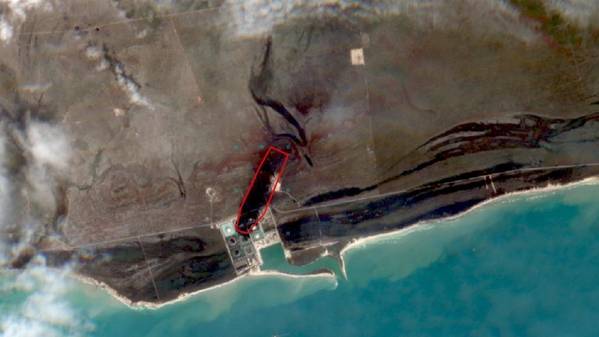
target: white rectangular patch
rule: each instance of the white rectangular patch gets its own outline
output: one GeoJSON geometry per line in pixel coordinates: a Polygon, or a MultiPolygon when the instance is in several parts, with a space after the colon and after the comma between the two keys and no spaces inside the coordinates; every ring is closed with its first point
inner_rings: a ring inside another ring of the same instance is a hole
{"type": "Polygon", "coordinates": [[[365,63],[363,49],[361,48],[357,48],[359,49],[352,49],[350,52],[351,61],[352,65],[364,65],[365,63]]]}

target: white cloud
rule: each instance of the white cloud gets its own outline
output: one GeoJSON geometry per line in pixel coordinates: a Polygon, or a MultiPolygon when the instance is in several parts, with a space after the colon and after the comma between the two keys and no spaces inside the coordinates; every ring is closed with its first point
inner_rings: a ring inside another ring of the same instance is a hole
{"type": "Polygon", "coordinates": [[[99,47],[94,45],[90,45],[85,48],[85,54],[88,59],[93,60],[98,60],[101,58],[103,58],[104,54],[103,50],[99,47]]]}
{"type": "Polygon", "coordinates": [[[370,17],[419,10],[428,12],[434,7],[438,7],[444,4],[444,0],[379,0],[360,2],[349,0],[334,1],[330,0],[296,0],[276,2],[269,0],[249,0],[240,2],[235,0],[228,0],[226,5],[231,14],[226,16],[236,35],[241,37],[258,35],[266,33],[276,25],[292,18],[306,16],[314,17],[325,14],[343,15],[344,11],[349,10],[356,15],[362,17],[370,17]]]}
{"type": "Polygon", "coordinates": [[[15,315],[11,315],[0,321],[0,331],[2,331],[1,337],[60,337],[58,331],[52,327],[35,321],[31,321],[15,315]]]}
{"type": "Polygon", "coordinates": [[[249,0],[245,1],[227,0],[224,8],[228,11],[225,21],[234,36],[243,38],[267,34],[277,25],[294,18],[305,17],[337,16],[349,21],[355,18],[363,19],[384,17],[388,15],[404,14],[413,19],[411,24],[426,27],[434,26],[452,29],[460,29],[466,15],[469,20],[480,21],[481,32],[491,31],[509,33],[520,39],[527,41],[535,38],[534,32],[524,24],[520,22],[518,13],[502,0],[466,0],[460,1],[432,0],[379,0],[365,1],[343,0],[334,1],[330,0],[295,0],[275,2],[268,0],[249,0]]]}
{"type": "Polygon", "coordinates": [[[124,68],[121,64],[117,64],[113,67],[117,78],[117,82],[119,85],[128,95],[131,103],[147,107],[152,108],[151,104],[149,102],[139,91],[139,85],[132,80],[125,74],[124,68]]]}
{"type": "Polygon", "coordinates": [[[5,125],[2,129],[5,133],[0,133],[0,229],[4,234],[6,229],[16,232],[19,242],[12,242],[4,237],[0,237],[0,265],[21,254],[26,249],[31,249],[31,243],[35,238],[42,224],[53,217],[58,203],[55,196],[56,178],[66,176],[70,154],[70,144],[66,133],[59,127],[46,123],[33,121],[29,123],[23,131],[12,129],[5,125]],[[7,168],[12,158],[15,154],[9,151],[23,151],[26,160],[19,169],[24,175],[12,176],[7,168]],[[35,213],[29,212],[35,209],[35,213]]]}
{"type": "MultiPolygon", "coordinates": [[[[53,215],[56,203],[52,191],[56,184],[55,173],[62,172],[68,167],[70,148],[68,136],[60,127],[37,121],[31,121],[22,131],[3,124],[0,134],[0,226],[19,224],[19,242],[9,242],[0,236],[0,265],[23,252],[24,248],[29,248],[40,228],[40,221],[32,214],[26,214],[28,209],[22,210],[18,200],[22,196],[37,210],[46,209],[53,215]],[[11,164],[12,151],[23,151],[26,161],[20,169],[25,175],[25,179],[10,175],[7,165],[11,164]]],[[[76,310],[67,299],[73,281],[66,276],[70,273],[70,268],[53,269],[45,267],[45,261],[39,257],[35,257],[24,270],[5,272],[0,275],[0,298],[15,293],[20,294],[15,301],[2,303],[3,314],[0,318],[0,337],[77,337],[86,335],[92,327],[88,319],[76,310]]]]}
{"type": "Polygon", "coordinates": [[[0,0],[0,5],[4,5],[9,10],[0,17],[0,40],[6,43],[10,42],[14,35],[14,28],[26,20],[26,12],[33,9],[52,10],[52,7],[49,1],[43,0],[0,0]]]}
{"type": "MultiPolygon", "coordinates": [[[[6,216],[12,210],[11,203],[11,193],[12,187],[10,181],[7,177],[7,173],[5,171],[5,164],[6,146],[4,137],[0,134],[0,230],[7,225],[8,217],[6,216]]],[[[0,266],[6,258],[8,253],[6,249],[0,240],[0,266]]]]}
{"type": "Polygon", "coordinates": [[[60,128],[46,123],[33,122],[27,129],[27,135],[31,153],[36,164],[41,166],[45,165],[49,165],[54,168],[61,169],[65,168],[67,166],[70,155],[70,147],[64,131],[60,128]]]}
{"type": "Polygon", "coordinates": [[[560,12],[569,19],[574,21],[584,26],[587,26],[591,24],[597,25],[597,21],[599,18],[599,2],[595,0],[550,0],[546,2],[549,7],[560,12]]]}
{"type": "Polygon", "coordinates": [[[50,10],[51,6],[49,2],[44,0],[0,0],[0,3],[6,4],[15,18],[24,21],[26,18],[26,11],[36,8],[41,8],[46,10],[50,10]]]}
{"type": "Polygon", "coordinates": [[[8,22],[4,16],[0,16],[0,40],[1,40],[6,42],[11,40],[13,36],[13,29],[9,22],[8,22]]]}
{"type": "Polygon", "coordinates": [[[67,299],[67,292],[72,286],[72,281],[68,276],[69,268],[57,269],[46,268],[43,259],[37,258],[34,264],[16,276],[12,281],[13,288],[7,289],[0,289],[0,291],[20,291],[26,293],[26,298],[11,308],[11,314],[0,318],[0,337],[60,337],[64,336],[77,337],[82,336],[94,329],[87,318],[75,309],[67,299]]]}
{"type": "Polygon", "coordinates": [[[128,97],[130,102],[133,104],[146,107],[153,110],[153,106],[147,98],[140,93],[140,85],[134,82],[130,76],[126,74],[124,67],[121,63],[110,62],[106,54],[106,51],[99,47],[94,45],[91,45],[86,47],[84,51],[85,55],[89,60],[97,62],[96,67],[96,71],[103,71],[111,68],[116,77],[117,83],[121,89],[125,92],[128,97]]]}

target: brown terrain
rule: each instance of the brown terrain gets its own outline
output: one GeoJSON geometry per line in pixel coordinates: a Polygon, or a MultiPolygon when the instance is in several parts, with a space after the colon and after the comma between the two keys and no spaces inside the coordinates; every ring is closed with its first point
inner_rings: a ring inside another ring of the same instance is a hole
{"type": "Polygon", "coordinates": [[[131,302],[165,302],[187,293],[219,284],[255,269],[251,264],[239,264],[237,244],[252,246],[256,238],[231,239],[220,226],[235,217],[242,198],[267,147],[275,145],[291,155],[263,230],[279,238],[294,264],[306,264],[326,252],[334,256],[353,239],[396,230],[424,221],[458,214],[486,200],[510,192],[576,181],[599,174],[599,27],[572,19],[539,0],[434,2],[428,7],[413,5],[392,6],[382,1],[369,5],[314,4],[289,8],[270,7],[270,16],[253,15],[249,4],[223,1],[186,1],[170,6],[144,1],[71,1],[26,9],[26,16],[13,15],[13,36],[0,44],[0,104],[4,146],[3,175],[9,178],[10,209],[1,225],[4,241],[20,248],[12,250],[7,265],[21,268],[38,252],[53,266],[71,263],[76,272],[106,284],[131,302]],[[363,51],[364,63],[351,61],[352,50],[363,51]],[[63,146],[50,146],[60,138],[63,146]]]}

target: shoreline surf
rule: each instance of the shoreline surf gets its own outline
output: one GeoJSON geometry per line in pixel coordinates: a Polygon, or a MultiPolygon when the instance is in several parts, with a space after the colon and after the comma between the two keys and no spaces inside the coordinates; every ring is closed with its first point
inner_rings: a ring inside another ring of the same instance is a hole
{"type": "MultiPolygon", "coordinates": [[[[474,211],[491,204],[522,196],[540,194],[567,189],[579,186],[590,185],[599,185],[599,177],[595,176],[563,184],[550,184],[540,187],[531,188],[526,190],[510,192],[484,201],[459,214],[433,220],[418,222],[402,229],[355,239],[346,245],[339,253],[340,268],[345,279],[347,279],[345,256],[351,249],[364,248],[369,244],[391,237],[401,237],[417,231],[427,230],[433,228],[435,224],[458,219],[474,211]]],[[[133,302],[120,294],[105,283],[76,273],[71,273],[75,278],[83,283],[105,289],[109,295],[128,307],[135,310],[155,310],[184,301],[193,296],[212,291],[251,277],[280,277],[290,279],[315,278],[331,278],[335,280],[335,288],[339,284],[335,273],[297,274],[291,274],[270,270],[258,270],[237,276],[229,281],[191,292],[183,292],[174,299],[160,303],[144,302],[146,301],[133,302]]],[[[324,253],[321,257],[328,256],[324,253]]]]}

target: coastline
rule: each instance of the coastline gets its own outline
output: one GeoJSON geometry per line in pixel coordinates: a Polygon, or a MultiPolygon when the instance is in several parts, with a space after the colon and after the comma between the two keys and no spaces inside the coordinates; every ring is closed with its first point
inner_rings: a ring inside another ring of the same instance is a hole
{"type": "Polygon", "coordinates": [[[339,251],[339,258],[341,262],[341,268],[343,275],[347,278],[344,255],[351,249],[359,248],[363,248],[369,243],[392,237],[400,237],[418,231],[429,229],[440,222],[450,221],[458,219],[478,209],[497,202],[501,202],[514,197],[547,193],[553,191],[563,190],[577,186],[590,185],[599,185],[599,176],[592,176],[584,179],[563,184],[548,184],[542,187],[537,187],[525,190],[506,193],[502,195],[488,199],[459,214],[433,220],[417,222],[405,228],[393,231],[354,239],[339,251]]]}
{"type": "MultiPolygon", "coordinates": [[[[367,244],[387,238],[407,235],[413,232],[429,229],[440,222],[455,220],[468,214],[473,211],[493,203],[501,202],[514,197],[539,194],[571,188],[583,185],[599,185],[599,177],[593,176],[584,179],[563,184],[547,184],[547,186],[531,188],[526,190],[511,192],[486,200],[459,214],[430,221],[424,221],[415,223],[405,228],[384,233],[357,238],[348,243],[339,253],[339,259],[343,276],[347,279],[344,256],[352,249],[359,248],[364,248],[367,244]]],[[[186,300],[190,297],[197,295],[229,285],[249,277],[258,277],[271,276],[291,279],[308,278],[331,278],[335,280],[335,288],[338,284],[336,273],[329,273],[325,272],[321,273],[301,275],[284,273],[270,270],[266,271],[258,270],[237,276],[229,281],[191,292],[183,292],[175,299],[160,303],[155,303],[142,301],[138,302],[133,302],[120,294],[109,286],[101,281],[72,272],[72,276],[83,283],[97,287],[107,291],[107,293],[128,307],[135,310],[154,310],[186,300]]],[[[322,257],[326,256],[328,254],[323,254],[322,257]]]]}
{"type": "Polygon", "coordinates": [[[105,283],[84,275],[71,271],[68,275],[73,278],[77,281],[82,283],[88,285],[101,289],[105,291],[115,299],[121,303],[127,306],[132,309],[142,309],[138,303],[132,301],[125,297],[121,295],[115,290],[109,286],[105,283]]]}
{"type": "Polygon", "coordinates": [[[95,279],[72,272],[70,275],[78,281],[102,289],[121,303],[134,310],[156,310],[166,306],[178,303],[186,300],[189,298],[202,293],[218,289],[250,277],[257,277],[272,276],[291,279],[306,278],[332,278],[335,282],[335,287],[337,287],[337,280],[334,273],[322,273],[303,275],[288,274],[271,270],[267,271],[253,271],[246,274],[240,275],[226,282],[215,285],[195,291],[186,293],[182,293],[175,299],[160,303],[144,302],[146,301],[133,302],[127,298],[121,295],[115,290],[103,282],[95,280],[95,279]]]}

